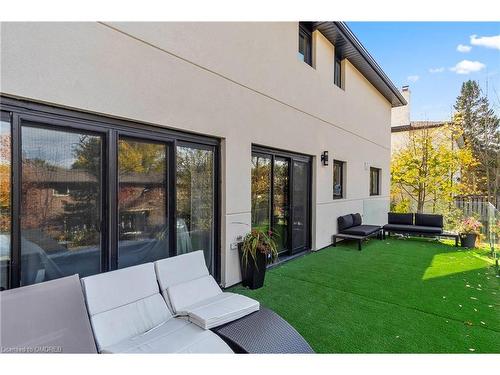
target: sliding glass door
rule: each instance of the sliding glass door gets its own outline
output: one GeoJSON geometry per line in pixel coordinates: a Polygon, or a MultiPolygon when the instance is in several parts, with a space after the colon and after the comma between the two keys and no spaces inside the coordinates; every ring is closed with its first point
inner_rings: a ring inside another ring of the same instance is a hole
{"type": "Polygon", "coordinates": [[[168,148],[167,144],[154,141],[137,139],[126,137],[120,137],[118,147],[118,269],[142,263],[155,261],[169,256],[168,223],[168,189],[167,184],[168,148]]]}
{"type": "Polygon", "coordinates": [[[291,255],[306,250],[310,247],[311,158],[306,156],[268,149],[255,146],[252,153],[252,200],[251,204],[252,228],[272,231],[277,242],[279,255],[291,255]]]}
{"type": "Polygon", "coordinates": [[[216,221],[215,214],[216,201],[215,196],[215,152],[214,147],[198,145],[191,143],[182,143],[177,146],[176,153],[176,214],[177,219],[176,255],[198,250],[203,250],[207,267],[214,272],[216,260],[214,255],[215,241],[215,225],[216,221]]]}
{"type": "Polygon", "coordinates": [[[273,197],[273,215],[272,219],[273,227],[272,229],[276,237],[278,252],[281,254],[290,251],[289,232],[290,197],[289,185],[290,179],[290,159],[281,157],[274,157],[273,172],[273,187],[272,191],[273,197]]]}
{"type": "Polygon", "coordinates": [[[310,187],[310,162],[295,160],[293,162],[293,187],[292,194],[293,202],[292,213],[293,213],[291,222],[292,228],[292,253],[296,253],[305,250],[309,247],[310,208],[310,196],[311,192],[310,187]]]}
{"type": "Polygon", "coordinates": [[[23,107],[26,103],[2,97],[0,139],[3,148],[0,157],[0,176],[4,192],[0,205],[0,288],[10,288],[37,283],[77,273],[81,277],[153,261],[193,251],[203,250],[208,269],[216,279],[220,278],[219,195],[219,141],[215,139],[134,123],[31,103],[27,108],[23,107]]]}
{"type": "Polygon", "coordinates": [[[103,136],[95,133],[46,126],[33,123],[27,123],[21,127],[21,153],[22,157],[20,231],[21,235],[21,285],[26,285],[78,273],[82,277],[100,272],[104,239],[101,230],[103,200],[102,191],[103,155],[103,136]]]}

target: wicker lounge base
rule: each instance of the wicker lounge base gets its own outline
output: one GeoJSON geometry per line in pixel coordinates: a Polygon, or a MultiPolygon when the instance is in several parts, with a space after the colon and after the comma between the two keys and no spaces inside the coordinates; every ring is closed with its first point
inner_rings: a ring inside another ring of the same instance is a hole
{"type": "Polygon", "coordinates": [[[315,353],[309,345],[301,335],[288,323],[276,313],[261,306],[260,310],[230,323],[211,329],[228,344],[235,353],[315,353]]]}

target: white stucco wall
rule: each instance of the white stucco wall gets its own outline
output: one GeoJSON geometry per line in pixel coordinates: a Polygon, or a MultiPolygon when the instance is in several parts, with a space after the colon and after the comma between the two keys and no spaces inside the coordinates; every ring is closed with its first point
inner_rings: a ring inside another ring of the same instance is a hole
{"type": "Polygon", "coordinates": [[[250,203],[251,145],[257,144],[306,154],[314,156],[313,191],[313,250],[328,246],[336,229],[336,218],[344,213],[366,212],[365,220],[376,224],[384,221],[388,207],[389,183],[391,105],[347,60],[344,64],[345,88],[341,89],[333,84],[333,46],[319,33],[315,32],[314,69],[297,59],[297,23],[123,23],[106,25],[97,23],[2,23],[1,28],[1,72],[0,91],[4,94],[112,116],[220,137],[222,141],[222,282],[226,287],[240,280],[237,251],[229,248],[237,236],[248,231],[250,223],[250,203]],[[320,164],[319,156],[325,149],[329,151],[331,160],[338,159],[347,162],[346,199],[332,200],[332,165],[325,167],[320,164]],[[369,197],[369,165],[382,168],[382,196],[369,197]]]}

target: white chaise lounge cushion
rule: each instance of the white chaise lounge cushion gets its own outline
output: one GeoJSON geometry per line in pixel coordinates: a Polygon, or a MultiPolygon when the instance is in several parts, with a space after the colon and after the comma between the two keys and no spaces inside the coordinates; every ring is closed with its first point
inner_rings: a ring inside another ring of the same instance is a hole
{"type": "Polygon", "coordinates": [[[184,319],[173,318],[143,334],[129,338],[118,343],[102,349],[101,353],[233,353],[227,344],[218,336],[212,332],[204,330],[184,319]]]}
{"type": "Polygon", "coordinates": [[[259,302],[245,296],[227,292],[225,292],[193,305],[185,307],[183,314],[188,315],[190,321],[205,329],[210,329],[225,324],[243,317],[260,309],[259,302]]]}
{"type": "Polygon", "coordinates": [[[91,322],[99,352],[104,353],[120,353],[127,352],[150,353],[232,353],[230,347],[218,336],[211,331],[207,331],[184,319],[178,319],[173,317],[160,293],[157,281],[153,263],[147,263],[140,265],[84,278],[81,281],[85,296],[91,322]]]}
{"type": "Polygon", "coordinates": [[[231,293],[224,293],[210,274],[206,266],[203,251],[198,251],[162,260],[155,262],[155,269],[161,291],[172,312],[177,315],[188,316],[190,321],[205,329],[209,329],[240,318],[260,309],[259,302],[244,296],[231,293]]]}
{"type": "Polygon", "coordinates": [[[159,292],[153,263],[144,264],[83,278],[81,280],[93,330],[99,350],[116,344],[124,340],[141,334],[155,327],[171,318],[171,314],[159,292]]]}

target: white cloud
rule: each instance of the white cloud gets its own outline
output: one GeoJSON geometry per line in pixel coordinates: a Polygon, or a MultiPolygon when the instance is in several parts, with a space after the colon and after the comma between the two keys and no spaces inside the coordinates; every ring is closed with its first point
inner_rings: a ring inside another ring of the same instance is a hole
{"type": "Polygon", "coordinates": [[[458,74],[470,74],[470,73],[479,71],[485,68],[487,66],[486,65],[478,61],[462,60],[453,67],[450,68],[450,70],[455,72],[458,74]]]}
{"type": "Polygon", "coordinates": [[[411,75],[407,77],[407,79],[409,82],[413,82],[413,83],[419,80],[420,77],[417,75],[411,75]]]}
{"type": "Polygon", "coordinates": [[[467,45],[459,44],[456,49],[458,52],[467,53],[471,51],[472,47],[467,45]]]}
{"type": "Polygon", "coordinates": [[[436,68],[430,68],[429,71],[431,73],[440,73],[444,71],[446,69],[443,67],[440,67],[436,68]]]}
{"type": "Polygon", "coordinates": [[[491,36],[487,36],[477,37],[477,35],[471,35],[470,38],[470,44],[474,45],[481,46],[488,48],[496,49],[500,50],[500,35],[491,36]]]}

